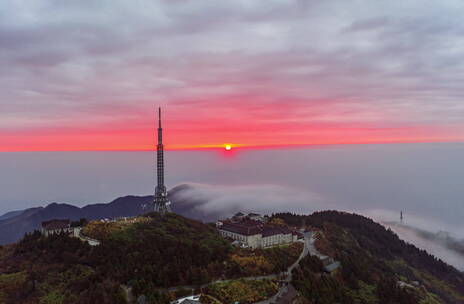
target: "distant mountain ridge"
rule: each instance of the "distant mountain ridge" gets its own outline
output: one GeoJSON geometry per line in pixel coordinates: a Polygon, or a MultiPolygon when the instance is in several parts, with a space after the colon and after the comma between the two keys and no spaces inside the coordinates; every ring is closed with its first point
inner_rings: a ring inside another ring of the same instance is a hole
{"type": "Polygon", "coordinates": [[[30,232],[40,227],[41,222],[56,218],[68,218],[71,220],[78,220],[81,218],[86,218],[90,220],[105,218],[123,217],[135,216],[144,213],[143,205],[150,203],[153,199],[153,196],[124,196],[116,199],[109,203],[90,204],[83,207],[78,207],[64,203],[52,203],[44,207],[39,207],[31,208],[20,211],[9,212],[0,217],[0,244],[6,244],[15,242],[22,238],[25,233],[30,232]]]}
{"type": "MultiPolygon", "coordinates": [[[[84,218],[91,220],[106,218],[127,217],[140,215],[150,210],[143,208],[154,200],[152,195],[144,196],[136,196],[130,195],[118,198],[109,203],[104,203],[90,204],[83,207],[79,207],[65,203],[52,203],[44,207],[36,207],[20,210],[8,212],[0,217],[0,245],[2,245],[16,242],[22,238],[24,234],[40,228],[41,222],[57,218],[62,219],[78,220],[84,218]]],[[[211,221],[217,219],[220,215],[216,211],[202,212],[198,207],[203,205],[206,201],[186,195],[187,190],[191,189],[191,185],[182,184],[173,188],[168,192],[169,198],[172,203],[172,211],[183,216],[202,221],[211,221]]]]}
{"type": "Polygon", "coordinates": [[[18,210],[14,211],[11,211],[6,213],[1,216],[0,217],[0,221],[5,220],[9,218],[15,217],[16,216],[24,212],[26,210],[18,210]]]}

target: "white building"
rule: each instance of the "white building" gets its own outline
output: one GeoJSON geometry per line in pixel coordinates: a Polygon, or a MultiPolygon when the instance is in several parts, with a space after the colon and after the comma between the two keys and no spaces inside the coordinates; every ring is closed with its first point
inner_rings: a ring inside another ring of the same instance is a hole
{"type": "Polygon", "coordinates": [[[262,214],[253,213],[249,213],[247,216],[249,219],[262,222],[266,222],[267,220],[267,218],[266,217],[261,215],[262,214]]]}
{"type": "Polygon", "coordinates": [[[200,295],[194,295],[192,296],[191,296],[180,298],[174,301],[171,301],[170,304],[201,304],[200,299],[200,295]]]}
{"type": "Polygon", "coordinates": [[[263,248],[292,243],[297,241],[298,235],[289,230],[287,227],[277,226],[262,223],[262,222],[247,219],[240,222],[223,221],[221,225],[218,225],[218,230],[223,237],[229,237],[248,247],[255,249],[256,248],[263,248]]]}
{"type": "Polygon", "coordinates": [[[46,236],[59,233],[67,233],[72,234],[74,233],[74,229],[70,224],[70,220],[68,219],[54,219],[52,220],[46,221],[41,223],[41,233],[46,236]]]}

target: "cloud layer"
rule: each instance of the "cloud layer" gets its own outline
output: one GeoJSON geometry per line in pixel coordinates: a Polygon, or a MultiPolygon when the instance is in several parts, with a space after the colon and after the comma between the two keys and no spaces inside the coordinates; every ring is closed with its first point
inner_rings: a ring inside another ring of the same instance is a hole
{"type": "Polygon", "coordinates": [[[464,6],[461,1],[434,2],[424,5],[422,1],[380,2],[352,1],[113,1],[80,1],[75,3],[48,0],[39,2],[5,1],[0,6],[0,150],[101,149],[146,149],[152,145],[153,107],[161,104],[166,110],[166,124],[169,129],[168,144],[172,147],[216,145],[228,142],[246,145],[308,144],[315,143],[431,141],[463,141],[464,121],[463,86],[464,66],[461,59],[464,53],[464,6]]]}
{"type": "Polygon", "coordinates": [[[308,213],[323,208],[323,200],[319,195],[298,189],[284,186],[274,185],[238,185],[232,186],[200,184],[190,183],[176,186],[170,192],[170,198],[173,203],[174,212],[178,210],[184,215],[206,221],[212,221],[230,216],[237,212],[256,212],[264,214],[271,214],[277,212],[285,212],[308,213]]]}
{"type": "MultiPolygon", "coordinates": [[[[173,211],[189,217],[204,221],[214,221],[221,218],[227,218],[240,211],[245,213],[256,212],[263,214],[270,214],[278,212],[291,212],[301,214],[309,214],[315,211],[334,209],[342,210],[343,207],[330,203],[322,196],[296,188],[274,185],[239,185],[231,186],[188,183],[176,186],[170,192],[170,199],[173,204],[173,211]]],[[[421,248],[459,269],[464,271],[464,236],[461,232],[457,234],[448,231],[456,231],[456,227],[440,223],[438,219],[421,217],[416,215],[409,215],[403,224],[398,221],[398,214],[388,210],[378,209],[367,209],[363,210],[345,210],[365,215],[390,228],[404,240],[421,248]]]]}

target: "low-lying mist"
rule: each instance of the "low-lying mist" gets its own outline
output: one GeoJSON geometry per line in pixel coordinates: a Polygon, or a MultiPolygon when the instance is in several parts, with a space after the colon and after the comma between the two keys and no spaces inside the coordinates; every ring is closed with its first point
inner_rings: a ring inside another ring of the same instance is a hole
{"type": "Polygon", "coordinates": [[[372,218],[397,233],[402,239],[419,247],[461,270],[464,271],[464,228],[461,226],[450,225],[442,222],[435,218],[430,218],[422,217],[412,214],[405,214],[403,220],[401,221],[398,214],[388,210],[375,209],[377,210],[371,210],[359,211],[357,212],[372,218]]]}
{"type": "Polygon", "coordinates": [[[239,211],[246,212],[255,212],[267,214],[278,212],[285,212],[306,213],[310,211],[319,210],[323,208],[323,199],[316,194],[278,185],[237,185],[233,186],[200,184],[191,183],[175,186],[169,193],[170,198],[173,203],[173,210],[179,209],[187,216],[205,221],[211,221],[230,216],[239,211]]]}
{"type": "Polygon", "coordinates": [[[333,209],[359,213],[373,219],[394,231],[400,238],[421,248],[464,272],[464,240],[460,240],[463,231],[451,231],[453,227],[449,227],[432,219],[428,219],[404,214],[405,218],[403,222],[399,222],[399,215],[391,211],[379,209],[353,210],[346,210],[328,201],[320,195],[294,188],[275,185],[237,185],[231,186],[190,183],[176,186],[170,192],[170,197],[173,204],[173,210],[181,209],[184,215],[204,221],[211,221],[230,216],[237,212],[254,212],[268,214],[279,212],[289,212],[301,214],[308,214],[315,211],[333,209]]]}
{"type": "Polygon", "coordinates": [[[431,232],[422,230],[418,228],[395,222],[383,222],[384,225],[390,228],[404,240],[415,245],[420,248],[454,266],[459,270],[464,271],[464,240],[459,240],[453,237],[451,237],[449,232],[443,231],[431,232]]]}
{"type": "MultiPolygon", "coordinates": [[[[452,239],[460,240],[464,238],[464,178],[464,143],[435,143],[431,144],[400,144],[319,146],[297,149],[236,149],[230,153],[213,150],[191,151],[166,151],[165,160],[166,184],[168,188],[188,182],[192,186],[181,193],[185,203],[193,202],[184,198],[195,197],[199,198],[190,208],[191,215],[215,218],[229,215],[236,210],[263,212],[270,213],[280,211],[307,213],[317,210],[333,209],[360,213],[374,218],[379,222],[398,222],[401,210],[405,216],[404,225],[435,234],[440,231],[447,231],[452,239]]],[[[126,195],[153,195],[156,179],[156,155],[151,151],[129,152],[42,152],[0,153],[0,214],[9,211],[47,205],[52,202],[64,202],[80,206],[95,203],[105,203],[126,195]]],[[[420,244],[425,235],[415,232],[410,241],[423,247],[435,241],[429,238],[420,244]]],[[[405,231],[396,229],[403,238],[409,237],[405,231]]],[[[435,254],[446,260],[444,253],[437,250],[435,254]]]]}

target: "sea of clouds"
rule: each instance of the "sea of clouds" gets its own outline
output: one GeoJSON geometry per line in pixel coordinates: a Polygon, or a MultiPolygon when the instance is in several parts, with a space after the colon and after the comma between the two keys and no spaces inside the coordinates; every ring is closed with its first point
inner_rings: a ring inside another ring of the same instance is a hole
{"type": "MultiPolygon", "coordinates": [[[[263,214],[270,214],[280,212],[290,212],[300,214],[308,214],[315,211],[331,209],[343,210],[340,206],[329,202],[318,194],[294,188],[277,185],[236,185],[232,186],[191,183],[178,185],[173,196],[174,202],[178,201],[182,203],[182,208],[187,208],[186,214],[194,218],[210,221],[230,216],[236,212],[257,212],[263,214]]],[[[394,231],[400,238],[421,248],[464,272],[464,231],[452,231],[456,228],[432,218],[428,218],[412,215],[406,215],[403,221],[399,221],[399,214],[385,209],[367,209],[363,210],[344,210],[348,212],[354,212],[371,218],[394,231]]]]}
{"type": "MultiPolygon", "coordinates": [[[[462,159],[464,144],[412,144],[321,146],[304,149],[238,150],[233,153],[224,153],[217,151],[166,151],[166,185],[171,189],[177,185],[186,184],[190,186],[182,192],[184,200],[193,202],[190,207],[193,213],[217,217],[229,215],[237,210],[267,213],[287,211],[301,213],[332,209],[355,212],[368,216],[388,226],[405,239],[462,269],[463,259],[458,247],[464,237],[464,163],[462,159]],[[405,214],[403,226],[398,226],[400,210],[405,214]]],[[[65,202],[80,206],[92,203],[107,203],[118,197],[128,195],[148,195],[154,193],[155,173],[155,153],[148,152],[44,152],[0,153],[0,213],[37,206],[43,206],[53,202],[65,202]]]]}

